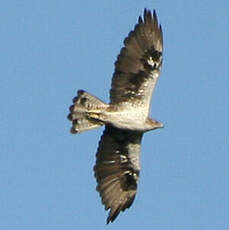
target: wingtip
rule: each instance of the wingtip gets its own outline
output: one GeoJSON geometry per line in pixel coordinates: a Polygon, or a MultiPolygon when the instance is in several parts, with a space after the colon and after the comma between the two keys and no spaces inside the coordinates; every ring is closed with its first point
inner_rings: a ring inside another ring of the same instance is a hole
{"type": "Polygon", "coordinates": [[[155,9],[153,12],[153,20],[155,23],[156,27],[158,27],[158,19],[155,9]]]}
{"type": "Polygon", "coordinates": [[[153,12],[153,16],[154,18],[157,17],[156,10],[154,8],[153,12]]]}
{"type": "Polygon", "coordinates": [[[113,222],[116,217],[111,216],[111,214],[109,214],[106,220],[106,224],[108,225],[108,224],[113,222]]]}
{"type": "Polygon", "coordinates": [[[148,10],[146,9],[148,8],[144,8],[144,15],[146,15],[148,10]]]}
{"type": "Polygon", "coordinates": [[[146,8],[144,10],[144,15],[143,15],[145,23],[149,20],[150,22],[152,19],[151,11],[146,8]]]}
{"type": "Polygon", "coordinates": [[[108,224],[113,222],[115,218],[112,214],[111,216],[111,212],[110,212],[106,220],[106,224],[108,225],[108,224]]]}
{"type": "Polygon", "coordinates": [[[144,10],[144,15],[143,13],[144,20],[145,22],[150,21],[152,21],[153,20],[158,27],[158,19],[157,14],[155,9],[153,9],[153,11],[150,10],[146,8],[144,10]]]}
{"type": "Polygon", "coordinates": [[[139,24],[142,24],[143,22],[142,18],[143,17],[139,16],[138,21],[139,24]]]}
{"type": "Polygon", "coordinates": [[[144,15],[148,14],[149,12],[151,15],[151,11],[149,9],[145,8],[144,9],[144,15]]]}
{"type": "Polygon", "coordinates": [[[107,226],[110,222],[109,216],[106,221],[107,226]]]}

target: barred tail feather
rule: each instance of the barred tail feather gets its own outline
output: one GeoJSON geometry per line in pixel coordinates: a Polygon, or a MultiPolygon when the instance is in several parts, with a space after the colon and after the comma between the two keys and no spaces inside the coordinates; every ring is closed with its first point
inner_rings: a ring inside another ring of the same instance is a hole
{"type": "Polygon", "coordinates": [[[72,122],[72,126],[70,132],[74,134],[77,133],[96,128],[103,125],[104,123],[100,120],[98,120],[94,117],[90,116],[90,114],[98,114],[105,110],[106,109],[108,105],[96,97],[83,90],[78,90],[77,95],[73,100],[73,105],[71,105],[69,109],[70,111],[68,118],[72,122]]]}

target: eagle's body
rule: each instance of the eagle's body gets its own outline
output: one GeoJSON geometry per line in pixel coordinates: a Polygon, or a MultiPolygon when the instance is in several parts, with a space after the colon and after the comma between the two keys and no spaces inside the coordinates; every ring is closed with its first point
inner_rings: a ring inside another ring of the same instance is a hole
{"type": "Polygon", "coordinates": [[[152,94],[156,83],[159,76],[162,63],[162,55],[163,47],[161,26],[158,25],[157,17],[154,10],[153,17],[150,11],[144,10],[144,20],[140,17],[135,29],[129,33],[128,37],[124,41],[125,47],[122,48],[115,64],[115,70],[112,80],[112,86],[110,92],[110,102],[108,105],[96,97],[80,89],[77,95],[73,100],[73,104],[70,108],[70,113],[68,117],[72,122],[71,133],[78,133],[105,125],[105,129],[100,141],[96,156],[97,160],[94,169],[96,179],[98,183],[97,189],[101,197],[106,210],[111,209],[106,223],[112,222],[120,212],[131,206],[136,194],[138,180],[140,169],[140,150],[143,133],[147,131],[163,127],[161,123],[149,117],[150,106],[152,94]]]}
{"type": "Polygon", "coordinates": [[[124,107],[116,106],[109,105],[105,110],[93,112],[90,115],[91,118],[94,118],[101,121],[106,124],[109,124],[117,128],[128,130],[143,132],[151,130],[161,125],[159,122],[151,120],[145,113],[142,107],[137,107],[129,106],[129,105],[124,107]]]}

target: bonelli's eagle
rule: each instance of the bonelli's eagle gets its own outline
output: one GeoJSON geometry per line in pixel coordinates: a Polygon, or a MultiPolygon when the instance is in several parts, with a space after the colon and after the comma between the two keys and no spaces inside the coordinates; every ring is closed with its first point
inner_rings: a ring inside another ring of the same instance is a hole
{"type": "Polygon", "coordinates": [[[96,163],[94,167],[94,171],[97,182],[97,190],[99,193],[106,210],[110,210],[106,223],[113,222],[120,212],[130,207],[134,200],[136,193],[139,178],[140,166],[140,154],[141,142],[143,134],[148,131],[163,127],[162,123],[149,118],[150,104],[153,91],[159,76],[162,64],[162,55],[163,47],[162,30],[158,22],[155,10],[152,15],[149,10],[145,9],[143,18],[140,16],[138,22],[135,27],[124,40],[124,46],[121,50],[115,63],[115,69],[113,75],[110,93],[110,102],[108,105],[96,97],[83,90],[79,90],[70,107],[70,113],[67,118],[72,122],[71,133],[75,134],[105,125],[105,129],[100,140],[96,156],[96,163]]]}

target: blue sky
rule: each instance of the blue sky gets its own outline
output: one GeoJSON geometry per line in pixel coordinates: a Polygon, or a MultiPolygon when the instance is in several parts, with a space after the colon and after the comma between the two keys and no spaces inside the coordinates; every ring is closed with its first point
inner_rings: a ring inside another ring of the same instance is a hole
{"type": "Polygon", "coordinates": [[[0,227],[5,230],[76,229],[137,229],[141,228],[163,230],[167,229],[176,230],[229,229],[229,167],[229,101],[228,40],[229,2],[225,0],[213,1],[201,0],[185,1],[181,0],[165,1],[136,1],[130,0],[102,1],[61,1],[43,0],[37,1],[3,1],[0,11],[0,64],[0,102],[1,106],[0,121],[0,227]],[[107,215],[95,190],[96,185],[92,169],[95,162],[95,153],[103,128],[78,135],[71,135],[69,131],[71,124],[66,118],[69,106],[78,89],[85,89],[108,102],[110,85],[114,62],[122,46],[124,38],[134,26],[145,7],[156,10],[164,33],[164,61],[161,76],[153,97],[151,116],[165,124],[165,128],[145,134],[142,147],[141,164],[142,168],[138,192],[133,206],[120,215],[115,222],[106,227],[105,222],[107,215]]]}

